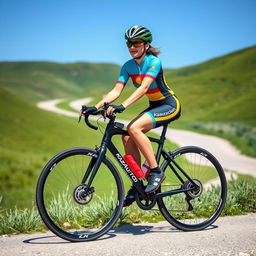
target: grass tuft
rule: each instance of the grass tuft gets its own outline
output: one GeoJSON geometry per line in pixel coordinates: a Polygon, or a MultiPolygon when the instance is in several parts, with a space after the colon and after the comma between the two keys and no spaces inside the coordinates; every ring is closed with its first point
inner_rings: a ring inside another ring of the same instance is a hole
{"type": "MultiPolygon", "coordinates": [[[[113,211],[115,204],[111,197],[97,198],[95,202],[89,205],[83,210],[75,205],[71,196],[64,192],[62,195],[58,195],[53,201],[50,206],[50,215],[57,220],[60,225],[66,229],[85,227],[91,228],[100,226],[108,220],[110,215],[113,211]]],[[[245,214],[249,212],[256,212],[256,179],[251,178],[247,179],[239,177],[237,180],[230,181],[228,185],[228,195],[226,205],[221,216],[245,214]]],[[[0,234],[12,234],[23,233],[46,230],[46,229],[35,207],[23,209],[16,208],[8,210],[2,210],[2,196],[0,196],[0,234]]],[[[140,209],[135,205],[124,209],[120,218],[116,225],[119,226],[126,223],[157,222],[164,220],[160,212],[156,210],[144,211],[140,209]]],[[[217,200],[217,196],[219,189],[218,187],[213,187],[207,191],[197,203],[198,212],[196,214],[197,217],[201,217],[206,216],[212,204],[212,201],[217,200]],[[211,202],[210,206],[208,202],[211,202]]],[[[165,202],[173,207],[182,203],[177,199],[175,201],[173,197],[169,197],[168,201],[165,202]]]]}

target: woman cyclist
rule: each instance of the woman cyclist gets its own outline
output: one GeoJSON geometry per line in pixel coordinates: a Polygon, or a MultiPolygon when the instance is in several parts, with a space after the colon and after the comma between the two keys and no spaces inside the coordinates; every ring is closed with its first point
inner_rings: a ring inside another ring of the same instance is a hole
{"type": "MultiPolygon", "coordinates": [[[[147,186],[145,192],[149,194],[157,190],[162,182],[165,178],[164,174],[158,166],[155,157],[151,143],[145,134],[152,129],[166,124],[180,117],[180,104],[174,93],[167,85],[163,76],[163,72],[160,59],[158,57],[159,51],[155,48],[151,46],[152,38],[152,34],[146,27],[135,25],[128,29],[125,34],[126,43],[130,54],[132,58],[124,64],[121,70],[120,75],[113,89],[97,104],[93,107],[89,107],[83,114],[88,114],[92,113],[98,109],[103,107],[104,102],[112,103],[119,97],[127,82],[130,76],[134,85],[137,89],[120,105],[110,105],[107,111],[107,115],[117,112],[121,113],[128,107],[145,95],[149,98],[149,107],[141,112],[139,115],[130,122],[127,128],[129,135],[122,138],[126,154],[131,154],[140,166],[141,162],[140,152],[143,154],[149,165],[150,169],[150,173],[147,186]]],[[[124,206],[128,206],[135,201],[135,191],[133,186],[128,192],[124,202],[124,206]]]]}

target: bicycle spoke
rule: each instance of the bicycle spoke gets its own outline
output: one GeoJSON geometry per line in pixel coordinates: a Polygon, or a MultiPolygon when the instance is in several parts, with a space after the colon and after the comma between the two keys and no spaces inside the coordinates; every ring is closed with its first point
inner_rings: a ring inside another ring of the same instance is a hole
{"type": "Polygon", "coordinates": [[[44,170],[42,175],[39,180],[37,201],[40,213],[46,225],[54,232],[63,238],[71,241],[90,240],[95,239],[108,231],[116,221],[120,215],[122,206],[120,203],[123,199],[122,182],[116,171],[111,167],[109,163],[102,163],[93,181],[92,185],[86,195],[87,188],[86,184],[81,184],[86,170],[91,162],[92,157],[87,155],[87,150],[74,150],[69,153],[60,154],[57,158],[50,161],[44,170]]]}
{"type": "Polygon", "coordinates": [[[189,191],[158,199],[158,203],[161,211],[165,218],[175,226],[181,229],[188,230],[194,230],[204,228],[212,223],[220,214],[224,206],[226,197],[226,180],[222,169],[215,158],[206,151],[196,147],[185,147],[185,148],[178,150],[174,156],[174,160],[178,165],[171,164],[184,181],[184,184],[179,184],[178,179],[171,169],[170,164],[166,163],[164,167],[167,178],[161,186],[161,192],[177,189],[192,189],[189,191]],[[179,170],[182,169],[192,179],[193,183],[179,170]],[[196,184],[196,187],[192,184],[196,184]]]}

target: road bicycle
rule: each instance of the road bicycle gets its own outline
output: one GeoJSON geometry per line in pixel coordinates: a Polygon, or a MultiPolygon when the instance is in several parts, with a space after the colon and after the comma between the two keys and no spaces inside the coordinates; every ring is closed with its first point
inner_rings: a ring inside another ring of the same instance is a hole
{"type": "MultiPolygon", "coordinates": [[[[227,194],[227,183],[223,169],[215,157],[205,149],[193,146],[182,147],[172,151],[164,150],[164,143],[166,139],[167,125],[163,126],[160,138],[148,137],[153,143],[157,143],[156,160],[160,167],[165,172],[166,178],[157,191],[151,194],[144,193],[147,181],[136,177],[112,141],[112,136],[129,135],[122,123],[115,121],[116,117],[114,114],[107,117],[108,120],[100,146],[94,149],[82,147],[68,149],[54,156],[43,169],[38,180],[36,191],[36,200],[38,209],[42,219],[47,227],[54,233],[64,239],[74,242],[81,242],[94,240],[105,234],[115,225],[122,214],[124,195],[123,179],[117,168],[106,154],[108,150],[127,175],[136,190],[136,202],[139,208],[146,210],[150,210],[157,205],[160,212],[168,222],[178,229],[186,231],[194,231],[204,229],[213,223],[220,215],[225,205],[227,194]]],[[[89,119],[88,115],[83,118],[91,129],[99,129],[89,119]]],[[[93,113],[97,115],[101,115],[105,118],[106,113],[104,109],[93,113]]]]}

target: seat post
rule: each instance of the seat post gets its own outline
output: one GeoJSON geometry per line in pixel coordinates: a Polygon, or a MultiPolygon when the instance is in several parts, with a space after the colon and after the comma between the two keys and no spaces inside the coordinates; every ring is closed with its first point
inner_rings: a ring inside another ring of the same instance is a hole
{"type": "Polygon", "coordinates": [[[167,130],[168,124],[167,124],[163,126],[163,129],[161,134],[161,138],[165,137],[167,130]]]}
{"type": "Polygon", "coordinates": [[[163,149],[164,144],[166,137],[165,137],[167,130],[168,125],[164,125],[163,128],[160,138],[160,144],[159,142],[158,147],[156,157],[157,164],[159,165],[160,160],[162,151],[163,149]]]}

